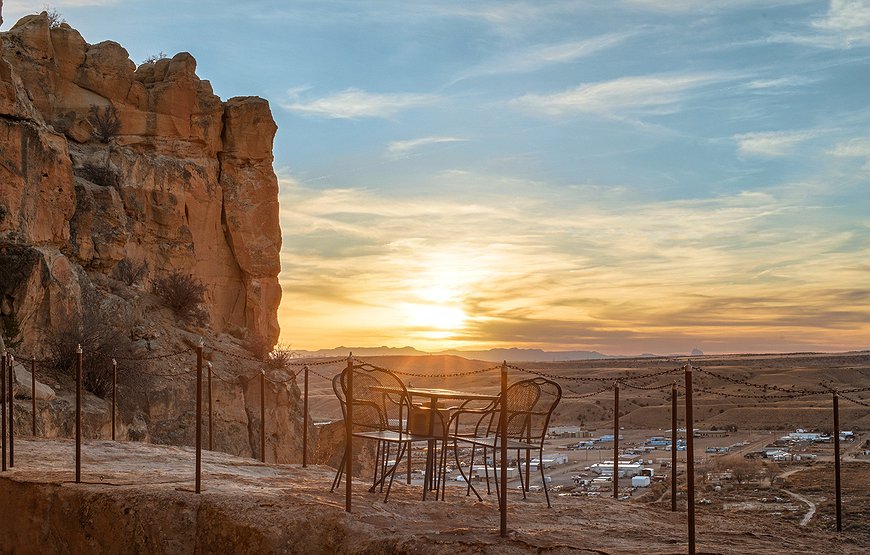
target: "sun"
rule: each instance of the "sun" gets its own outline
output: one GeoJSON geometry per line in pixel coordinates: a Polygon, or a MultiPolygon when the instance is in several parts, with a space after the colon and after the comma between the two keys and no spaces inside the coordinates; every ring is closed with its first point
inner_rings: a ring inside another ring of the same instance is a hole
{"type": "Polygon", "coordinates": [[[458,306],[444,305],[429,303],[404,303],[400,306],[407,319],[407,324],[414,328],[427,330],[454,331],[461,329],[469,316],[458,306]]]}

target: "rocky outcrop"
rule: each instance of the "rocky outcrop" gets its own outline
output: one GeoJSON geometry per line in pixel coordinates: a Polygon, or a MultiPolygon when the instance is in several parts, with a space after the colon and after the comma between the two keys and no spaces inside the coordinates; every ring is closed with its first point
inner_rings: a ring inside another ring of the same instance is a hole
{"type": "MultiPolygon", "coordinates": [[[[146,290],[154,279],[173,270],[193,273],[205,283],[210,328],[215,332],[229,331],[265,348],[274,345],[278,337],[277,308],[281,293],[277,280],[281,239],[278,223],[277,180],[272,167],[272,144],[276,128],[266,100],[252,97],[235,98],[223,103],[213,92],[210,83],[196,76],[196,60],[187,52],[136,67],[122,46],[109,40],[91,46],[67,23],[52,28],[45,13],[24,17],[3,35],[0,96],[0,243],[52,249],[86,271],[111,275],[121,261],[148,268],[141,281],[146,290]],[[94,110],[116,109],[120,126],[106,144],[96,140],[94,110]]],[[[17,299],[28,295],[22,285],[5,283],[6,292],[17,299]]],[[[23,313],[47,312],[43,307],[19,304],[15,309],[23,313]]],[[[45,329],[54,323],[42,320],[35,328],[45,329]]]]}
{"type": "MultiPolygon", "coordinates": [[[[122,46],[110,40],[89,45],[80,33],[65,23],[52,25],[46,13],[22,17],[0,40],[0,316],[21,328],[15,353],[45,359],[60,330],[79,328],[86,323],[108,325],[129,347],[129,361],[121,365],[119,377],[119,433],[122,438],[191,445],[194,437],[191,360],[151,360],[152,355],[189,348],[200,339],[243,356],[239,359],[208,353],[227,380],[215,386],[215,448],[250,457],[259,453],[259,390],[244,378],[259,375],[260,367],[244,357],[271,349],[278,337],[277,309],[281,294],[277,279],[281,238],[278,222],[277,180],[272,167],[272,142],[277,129],[266,100],[254,97],[233,98],[225,102],[215,95],[209,82],[196,76],[196,61],[188,52],[136,66],[122,46]],[[182,322],[151,292],[156,281],[174,272],[192,275],[204,284],[204,317],[182,322]]],[[[267,389],[267,459],[285,462],[298,460],[302,421],[298,390],[292,380],[267,389]]],[[[40,378],[49,370],[57,398],[40,400],[37,413],[39,435],[69,435],[73,373],[60,362],[38,368],[40,378]]],[[[88,437],[107,437],[111,412],[104,400],[89,395],[88,437]]],[[[20,400],[15,407],[29,417],[29,404],[20,400]]],[[[28,431],[31,423],[18,420],[16,426],[28,431]]]]}

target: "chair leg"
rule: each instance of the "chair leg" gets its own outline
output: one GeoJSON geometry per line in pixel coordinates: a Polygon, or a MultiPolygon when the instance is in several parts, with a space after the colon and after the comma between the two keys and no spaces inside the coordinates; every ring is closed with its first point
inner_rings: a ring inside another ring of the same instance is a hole
{"type": "MultiPolygon", "coordinates": [[[[487,453],[487,447],[484,447],[483,450],[484,465],[485,471],[485,476],[487,484],[487,494],[490,495],[492,494],[490,485],[488,468],[487,453]]],[[[493,470],[495,467],[493,463],[493,465],[493,470]]],[[[493,458],[493,462],[495,462],[493,458]]]]}
{"type": "Polygon", "coordinates": [[[520,465],[520,452],[521,451],[517,450],[517,455],[516,457],[518,474],[520,481],[521,488],[524,500],[527,499],[526,494],[529,486],[527,476],[524,482],[522,469],[520,465]]]}
{"type": "Polygon", "coordinates": [[[543,486],[547,502],[548,508],[551,508],[551,505],[549,497],[547,483],[546,478],[544,473],[543,462],[543,453],[541,448],[539,455],[539,467],[542,479],[543,486]]]}
{"type": "MultiPolygon", "coordinates": [[[[403,443],[398,448],[396,462],[389,471],[390,479],[386,491],[384,502],[387,503],[395,475],[402,457],[406,450],[410,451],[410,443],[403,443]]],[[[386,476],[384,474],[384,479],[386,476]]]]}
{"type": "Polygon", "coordinates": [[[411,484],[412,468],[412,460],[413,452],[412,445],[409,445],[407,449],[408,453],[407,454],[407,475],[406,482],[409,486],[411,484]]]}
{"type": "Polygon", "coordinates": [[[343,473],[345,467],[346,457],[346,453],[343,452],[341,462],[338,467],[335,478],[334,478],[330,492],[333,492],[340,485],[343,473]]]}
{"type": "Polygon", "coordinates": [[[473,490],[479,502],[483,500],[477,491],[473,486],[471,482],[471,475],[473,471],[474,453],[475,449],[472,446],[472,452],[469,471],[468,475],[465,474],[460,462],[459,457],[458,450],[456,442],[454,442],[454,457],[457,463],[457,467],[467,484],[467,492],[466,494],[468,497],[473,490]]]}

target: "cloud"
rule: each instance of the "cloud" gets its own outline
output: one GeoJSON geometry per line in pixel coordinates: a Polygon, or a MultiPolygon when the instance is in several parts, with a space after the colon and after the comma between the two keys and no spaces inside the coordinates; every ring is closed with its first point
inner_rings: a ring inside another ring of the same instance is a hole
{"type": "Polygon", "coordinates": [[[3,4],[3,16],[5,25],[13,24],[25,15],[38,13],[54,9],[58,11],[62,19],[64,17],[63,9],[69,8],[71,9],[104,6],[110,6],[119,4],[121,0],[56,0],[49,2],[39,3],[32,0],[6,0],[3,4]]]}
{"type": "Polygon", "coordinates": [[[635,36],[638,32],[622,32],[602,35],[582,40],[562,42],[553,44],[540,44],[529,48],[508,53],[462,72],[453,82],[455,82],[473,77],[530,72],[539,70],[550,66],[569,63],[617,46],[625,42],[628,38],[635,36]]]}
{"type": "Polygon", "coordinates": [[[424,137],[410,140],[398,141],[394,141],[389,144],[387,148],[388,154],[394,157],[399,157],[407,155],[411,151],[430,145],[442,143],[464,142],[469,140],[460,137],[440,136],[432,136],[430,137],[424,137]]]}
{"type": "Polygon", "coordinates": [[[768,79],[759,79],[751,81],[746,84],[746,88],[753,91],[761,92],[765,92],[773,90],[789,89],[815,83],[817,80],[802,76],[793,75],[778,78],[768,79]]]}
{"type": "Polygon", "coordinates": [[[844,142],[839,143],[832,149],[828,152],[832,155],[840,157],[865,157],[870,158],[870,138],[855,138],[844,142]]]}
{"type": "MultiPolygon", "coordinates": [[[[468,190],[468,195],[448,198],[351,188],[325,191],[282,179],[282,206],[293,206],[282,217],[284,241],[282,284],[285,292],[283,329],[296,345],[329,346],[353,340],[387,345],[397,337],[422,348],[496,345],[583,348],[619,353],[686,349],[680,342],[710,341],[724,351],[748,344],[757,349],[849,348],[862,343],[870,329],[867,304],[847,301],[867,297],[867,269],[854,263],[870,257],[866,239],[870,232],[845,216],[831,220],[829,209],[809,203],[804,193],[791,204],[788,190],[767,193],[750,191],[713,198],[646,202],[590,197],[586,190],[551,189],[546,184],[467,172],[446,172],[433,177],[433,188],[452,186],[468,190]],[[407,320],[401,306],[425,306],[436,294],[453,313],[466,315],[461,326],[433,337],[418,321],[407,320]],[[791,339],[781,340],[786,329],[791,339]]],[[[842,152],[860,151],[854,144],[842,152]]]]}
{"type": "Polygon", "coordinates": [[[769,157],[778,157],[787,156],[799,144],[817,136],[816,132],[802,131],[804,132],[763,132],[740,134],[732,136],[738,146],[738,152],[742,155],[769,157]]]}
{"type": "Polygon", "coordinates": [[[349,88],[344,91],[317,99],[306,101],[299,100],[300,89],[294,89],[289,92],[290,100],[278,103],[283,109],[300,114],[338,119],[379,118],[388,118],[402,111],[421,106],[433,104],[439,100],[439,96],[426,94],[396,93],[373,93],[353,88],[349,88]]]}
{"type": "Polygon", "coordinates": [[[806,33],[781,33],[773,35],[768,39],[772,42],[783,42],[828,49],[847,49],[860,46],[870,45],[870,3],[866,0],[831,0],[826,14],[810,23],[806,33]]]}
{"type": "Polygon", "coordinates": [[[688,97],[689,93],[702,87],[721,82],[733,78],[730,74],[701,73],[699,74],[670,74],[647,76],[625,77],[603,82],[581,85],[575,88],[559,93],[547,95],[529,94],[515,99],[512,103],[516,106],[529,110],[551,116],[559,116],[578,113],[593,113],[603,115],[615,115],[620,112],[641,113],[669,113],[677,110],[677,105],[688,97]]]}

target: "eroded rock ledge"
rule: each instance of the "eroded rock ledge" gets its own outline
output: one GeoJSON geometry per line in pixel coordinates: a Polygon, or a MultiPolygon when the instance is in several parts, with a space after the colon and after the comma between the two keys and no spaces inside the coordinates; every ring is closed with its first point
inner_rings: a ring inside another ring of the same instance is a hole
{"type": "MultiPolygon", "coordinates": [[[[446,501],[420,501],[420,487],[397,482],[387,505],[380,494],[367,493],[367,484],[356,482],[353,514],[344,513],[344,491],[328,492],[334,469],[325,466],[267,465],[223,454],[204,452],[202,495],[193,494],[193,451],[188,448],[165,447],[136,443],[96,441],[83,445],[82,484],[73,484],[74,445],[68,441],[16,441],[16,468],[0,476],[0,551],[22,554],[53,552],[94,553],[428,553],[452,554],[575,553],[619,554],[685,552],[685,515],[650,505],[589,498],[557,498],[549,510],[541,494],[531,494],[527,502],[516,495],[510,496],[509,538],[499,538],[499,516],[494,495],[479,503],[464,495],[464,488],[448,488],[446,501]]],[[[754,522],[737,515],[706,514],[701,510],[698,516],[698,551],[728,554],[806,552],[864,553],[866,539],[854,534],[814,531],[790,523],[754,522]]]]}

